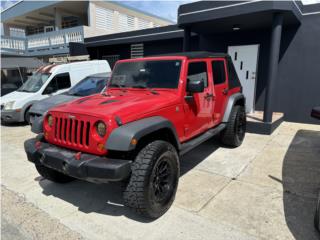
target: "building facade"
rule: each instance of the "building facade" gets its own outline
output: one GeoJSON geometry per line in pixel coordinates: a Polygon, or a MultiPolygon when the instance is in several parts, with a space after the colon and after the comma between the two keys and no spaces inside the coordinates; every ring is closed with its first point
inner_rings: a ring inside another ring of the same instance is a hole
{"type": "Polygon", "coordinates": [[[1,55],[27,56],[46,57],[69,54],[69,42],[83,43],[85,38],[108,34],[158,27],[173,24],[169,20],[126,6],[118,2],[102,1],[88,1],[20,1],[1,13],[2,32],[1,35],[1,55]]]}
{"type": "Polygon", "coordinates": [[[320,67],[319,63],[320,55],[320,4],[303,5],[301,1],[201,1],[179,6],[178,15],[178,24],[176,25],[132,32],[107,35],[85,39],[85,44],[92,58],[107,59],[111,56],[119,58],[130,58],[136,45],[140,46],[140,56],[146,56],[164,53],[187,51],[201,51],[226,52],[231,55],[243,87],[247,102],[247,112],[254,112],[261,111],[263,115],[263,122],[271,125],[274,112],[284,113],[284,120],[296,122],[318,123],[310,117],[311,108],[320,104],[320,67]]]}

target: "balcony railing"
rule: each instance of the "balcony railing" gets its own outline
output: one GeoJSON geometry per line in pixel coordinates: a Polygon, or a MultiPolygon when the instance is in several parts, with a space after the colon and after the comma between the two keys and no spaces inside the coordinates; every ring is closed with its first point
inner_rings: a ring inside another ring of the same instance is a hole
{"type": "Polygon", "coordinates": [[[31,55],[56,54],[68,53],[68,48],[69,42],[84,42],[84,27],[82,26],[75,27],[51,32],[27,36],[24,38],[11,37],[5,36],[1,36],[1,51],[5,53],[17,54],[24,55],[31,55]]]}

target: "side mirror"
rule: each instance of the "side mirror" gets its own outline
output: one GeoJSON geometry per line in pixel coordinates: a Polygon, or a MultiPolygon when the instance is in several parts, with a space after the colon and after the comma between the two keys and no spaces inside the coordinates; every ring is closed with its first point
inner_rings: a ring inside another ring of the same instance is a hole
{"type": "Polygon", "coordinates": [[[194,93],[199,93],[204,91],[204,81],[199,80],[195,81],[190,81],[188,78],[187,85],[187,92],[194,93]]]}
{"type": "Polygon", "coordinates": [[[55,92],[55,89],[53,87],[49,86],[44,90],[43,94],[50,94],[55,92]]]}

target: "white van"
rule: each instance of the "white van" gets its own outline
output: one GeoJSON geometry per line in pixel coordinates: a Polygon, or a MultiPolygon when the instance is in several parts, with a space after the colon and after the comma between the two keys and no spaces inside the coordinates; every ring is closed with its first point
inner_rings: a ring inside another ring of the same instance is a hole
{"type": "Polygon", "coordinates": [[[33,103],[43,99],[66,91],[72,87],[87,76],[100,73],[111,72],[110,66],[106,60],[95,60],[91,61],[87,61],[70,63],[58,65],[54,64],[44,66],[38,69],[19,89],[0,98],[1,104],[1,121],[5,123],[10,122],[22,122],[26,121],[29,122],[29,110],[33,103]]]}

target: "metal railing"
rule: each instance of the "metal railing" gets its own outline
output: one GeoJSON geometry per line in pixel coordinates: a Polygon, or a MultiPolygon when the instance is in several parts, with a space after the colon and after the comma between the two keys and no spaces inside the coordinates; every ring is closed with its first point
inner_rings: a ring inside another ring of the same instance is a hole
{"type": "Polygon", "coordinates": [[[26,36],[25,38],[10,37],[6,36],[1,36],[1,51],[14,54],[39,55],[45,54],[49,54],[54,51],[55,53],[59,53],[59,49],[61,49],[61,53],[68,49],[69,42],[84,42],[84,30],[83,26],[76,27],[49,32],[26,36]]]}

